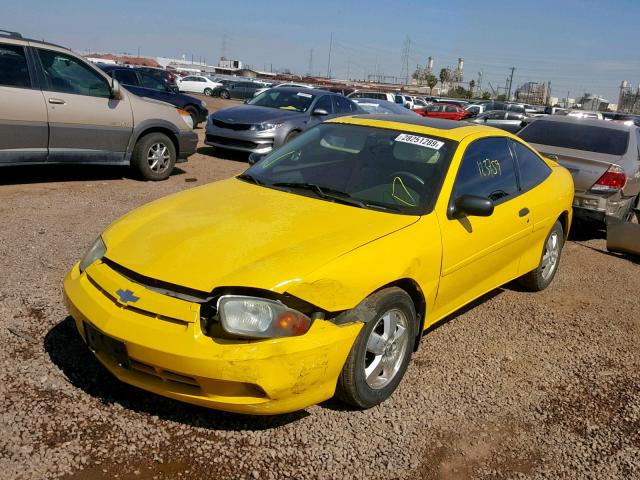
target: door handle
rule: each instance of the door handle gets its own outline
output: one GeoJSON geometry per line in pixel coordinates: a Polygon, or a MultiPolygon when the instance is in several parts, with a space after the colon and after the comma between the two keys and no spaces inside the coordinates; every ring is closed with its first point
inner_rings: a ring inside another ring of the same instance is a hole
{"type": "Polygon", "coordinates": [[[525,207],[519,211],[519,216],[522,217],[523,217],[529,214],[530,213],[529,209],[525,207]]]}
{"type": "Polygon", "coordinates": [[[49,98],[48,101],[51,104],[58,104],[62,105],[67,103],[64,100],[56,98],[49,98]]]}

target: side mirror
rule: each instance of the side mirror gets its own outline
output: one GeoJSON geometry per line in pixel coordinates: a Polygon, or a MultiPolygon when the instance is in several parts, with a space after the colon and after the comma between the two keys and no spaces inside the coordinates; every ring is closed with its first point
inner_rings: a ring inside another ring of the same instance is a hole
{"type": "Polygon", "coordinates": [[[250,165],[254,165],[255,164],[264,158],[264,156],[266,155],[257,153],[253,152],[255,153],[251,153],[248,158],[248,162],[250,165]]]}
{"type": "Polygon", "coordinates": [[[111,93],[111,99],[117,100],[121,100],[123,97],[122,91],[119,83],[116,79],[112,79],[112,82],[110,87],[111,93]]]}
{"type": "Polygon", "coordinates": [[[324,116],[329,115],[328,111],[324,109],[320,108],[318,108],[313,111],[313,115],[322,116],[324,116]]]}
{"type": "Polygon", "coordinates": [[[168,85],[167,87],[167,91],[174,93],[178,93],[179,90],[177,85],[168,85]]]}
{"type": "Polygon", "coordinates": [[[465,216],[475,216],[486,217],[492,215],[494,209],[494,205],[492,200],[488,198],[472,195],[463,195],[463,196],[456,198],[453,204],[450,208],[450,216],[453,218],[459,218],[465,216]]]}

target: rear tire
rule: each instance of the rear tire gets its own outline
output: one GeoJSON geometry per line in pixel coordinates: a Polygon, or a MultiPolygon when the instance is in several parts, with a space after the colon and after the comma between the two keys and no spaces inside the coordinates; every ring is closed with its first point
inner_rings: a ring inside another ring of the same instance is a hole
{"type": "Polygon", "coordinates": [[[366,301],[366,306],[375,310],[375,316],[362,327],[348,356],[337,383],[336,397],[344,402],[361,409],[370,408],[384,401],[395,391],[407,369],[411,357],[416,334],[417,322],[415,308],[410,296],[403,289],[391,287],[372,294],[366,301]]]}
{"type": "Polygon", "coordinates": [[[193,128],[196,129],[198,125],[198,112],[194,106],[189,105],[184,108],[185,111],[188,112],[192,119],[193,124],[193,128]]]}
{"type": "Polygon", "coordinates": [[[225,90],[221,90],[219,95],[221,99],[228,99],[230,98],[230,94],[229,91],[225,90]]]}
{"type": "Polygon", "coordinates": [[[631,200],[629,210],[625,215],[623,219],[624,222],[635,223],[640,223],[640,212],[636,210],[640,209],[640,194],[638,196],[631,200]]]}
{"type": "Polygon", "coordinates": [[[212,96],[213,92],[214,91],[210,88],[205,88],[203,93],[207,96],[212,96]]]}
{"type": "Polygon", "coordinates": [[[167,135],[156,132],[145,135],[138,140],[133,151],[132,156],[131,165],[138,174],[145,180],[156,181],[164,180],[169,177],[175,165],[176,159],[176,150],[174,144],[167,135]]]}
{"type": "Polygon", "coordinates": [[[557,272],[560,260],[561,253],[564,242],[564,234],[562,225],[560,221],[556,221],[545,240],[540,262],[536,269],[524,275],[518,279],[519,283],[530,291],[541,291],[548,287],[553,280],[557,272]]]}

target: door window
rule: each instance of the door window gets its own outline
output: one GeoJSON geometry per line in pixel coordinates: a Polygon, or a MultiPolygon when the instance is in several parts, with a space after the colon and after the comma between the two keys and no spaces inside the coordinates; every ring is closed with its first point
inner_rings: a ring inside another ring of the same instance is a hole
{"type": "Polygon", "coordinates": [[[542,182],[550,175],[551,169],[541,158],[528,148],[520,143],[510,140],[517,161],[519,173],[520,184],[522,191],[527,191],[533,188],[542,182]]]}
{"type": "Polygon", "coordinates": [[[166,86],[164,82],[157,78],[151,75],[143,73],[140,73],[141,84],[145,88],[162,91],[166,91],[166,86]]]}
{"type": "Polygon", "coordinates": [[[196,81],[194,77],[188,76],[186,77],[184,77],[182,81],[186,82],[195,81],[196,81]]]}
{"type": "Polygon", "coordinates": [[[334,96],[335,108],[335,113],[351,113],[357,111],[357,105],[346,98],[341,96],[334,96]]]}
{"type": "Polygon", "coordinates": [[[487,120],[503,120],[505,116],[505,112],[503,111],[492,111],[486,115],[487,120]]]}
{"type": "Polygon", "coordinates": [[[321,97],[320,97],[316,103],[316,104],[313,109],[322,109],[326,110],[329,114],[333,113],[333,108],[332,104],[331,97],[330,95],[325,95],[321,97]]]}
{"type": "Polygon", "coordinates": [[[32,87],[24,47],[11,45],[0,45],[0,85],[14,87],[21,87],[28,88],[32,87]]]}
{"type": "Polygon", "coordinates": [[[445,109],[446,112],[456,112],[458,111],[456,107],[454,106],[446,106],[445,109]]]}
{"type": "Polygon", "coordinates": [[[524,115],[520,113],[510,112],[508,112],[507,115],[507,120],[522,120],[524,117],[524,115]]]}
{"type": "Polygon", "coordinates": [[[518,185],[512,156],[506,138],[495,137],[477,140],[468,146],[463,156],[454,187],[454,199],[464,195],[474,195],[492,199],[497,205],[518,194],[518,185]]]}
{"type": "Polygon", "coordinates": [[[124,85],[139,86],[138,80],[136,74],[133,70],[129,69],[120,69],[114,71],[113,74],[114,78],[124,85]]]}
{"type": "Polygon", "coordinates": [[[66,54],[49,50],[38,49],[38,54],[40,58],[47,83],[50,91],[84,95],[88,96],[109,98],[111,94],[108,81],[79,59],[66,54]]]}

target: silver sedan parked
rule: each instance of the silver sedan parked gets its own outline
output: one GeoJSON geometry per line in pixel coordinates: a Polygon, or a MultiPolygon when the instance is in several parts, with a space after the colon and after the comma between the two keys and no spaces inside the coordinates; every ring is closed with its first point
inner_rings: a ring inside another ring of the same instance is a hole
{"type": "Polygon", "coordinates": [[[287,87],[288,88],[272,88],[251,99],[246,104],[220,110],[210,115],[207,123],[205,143],[215,147],[260,154],[265,154],[285,143],[309,128],[327,119],[343,115],[367,113],[343,95],[316,89],[287,87]]]}
{"type": "Polygon", "coordinates": [[[470,121],[474,123],[495,127],[514,133],[518,131],[524,126],[523,122],[527,117],[526,115],[514,112],[501,110],[495,110],[482,113],[470,121]]]}
{"type": "Polygon", "coordinates": [[[575,186],[574,207],[574,218],[603,222],[611,219],[628,220],[632,218],[640,196],[640,127],[602,120],[556,115],[550,115],[534,120],[517,135],[529,143],[542,154],[555,159],[572,173],[575,186]]]}

